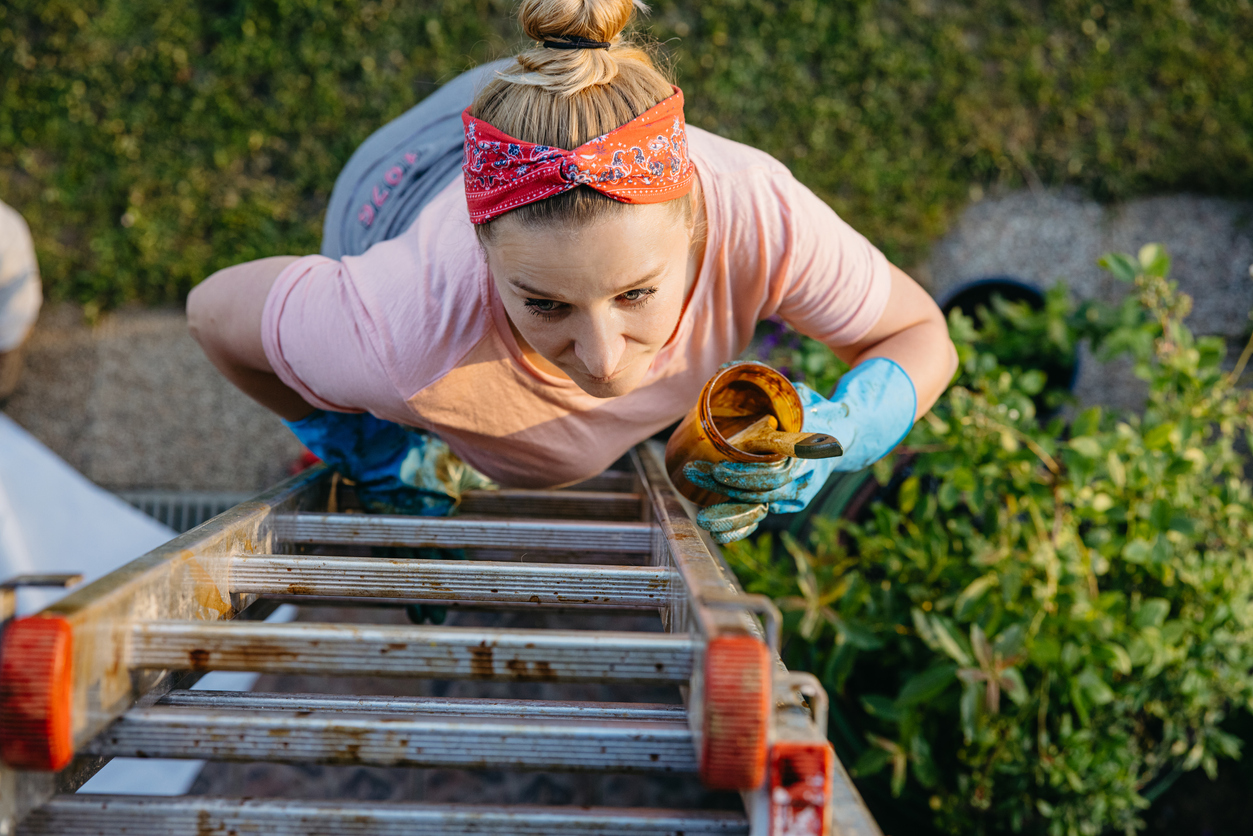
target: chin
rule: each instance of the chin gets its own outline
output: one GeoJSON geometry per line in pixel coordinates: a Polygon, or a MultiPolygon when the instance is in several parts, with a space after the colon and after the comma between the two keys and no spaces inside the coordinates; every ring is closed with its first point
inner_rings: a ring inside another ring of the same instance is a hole
{"type": "Polygon", "coordinates": [[[639,383],[639,378],[635,375],[621,375],[607,381],[599,381],[580,375],[576,381],[582,390],[594,397],[607,399],[625,395],[636,389],[639,383]]]}

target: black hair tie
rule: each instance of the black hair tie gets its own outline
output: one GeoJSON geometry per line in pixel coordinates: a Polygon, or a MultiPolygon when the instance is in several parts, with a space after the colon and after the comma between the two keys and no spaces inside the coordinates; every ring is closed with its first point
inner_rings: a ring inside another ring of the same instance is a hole
{"type": "Polygon", "coordinates": [[[569,50],[586,49],[609,49],[611,45],[610,42],[597,41],[575,36],[570,36],[566,40],[558,41],[543,41],[543,47],[551,49],[569,50]]]}

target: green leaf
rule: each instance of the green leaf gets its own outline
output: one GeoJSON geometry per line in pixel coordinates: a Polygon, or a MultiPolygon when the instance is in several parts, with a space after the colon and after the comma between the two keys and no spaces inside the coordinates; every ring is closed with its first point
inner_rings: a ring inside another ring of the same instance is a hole
{"type": "Polygon", "coordinates": [[[972,664],[970,653],[966,649],[964,637],[960,637],[953,627],[944,619],[933,617],[931,621],[934,636],[940,649],[961,666],[968,666],[972,664]]]}
{"type": "Polygon", "coordinates": [[[1151,554],[1151,561],[1157,564],[1165,564],[1171,561],[1173,552],[1170,542],[1165,536],[1159,536],[1154,544],[1151,554]]]}
{"type": "Polygon", "coordinates": [[[1153,528],[1159,531],[1164,531],[1168,529],[1173,512],[1172,504],[1163,499],[1157,499],[1151,505],[1149,517],[1149,521],[1153,528]]]}
{"type": "Polygon", "coordinates": [[[1098,259],[1098,265],[1110,272],[1118,280],[1133,283],[1139,273],[1139,266],[1131,256],[1123,253],[1108,253],[1098,259]]]}
{"type": "Polygon", "coordinates": [[[870,627],[862,623],[841,618],[836,625],[837,630],[846,642],[855,647],[862,650],[876,650],[883,647],[884,642],[870,627]]]}
{"type": "Polygon", "coordinates": [[[952,472],[949,478],[953,486],[958,490],[963,492],[974,490],[977,484],[974,474],[969,468],[959,467],[952,472]]]}
{"type": "Polygon", "coordinates": [[[895,456],[889,455],[877,461],[873,465],[873,475],[880,485],[887,485],[891,480],[893,475],[895,462],[895,456]]]}
{"type": "Polygon", "coordinates": [[[1149,243],[1140,248],[1138,258],[1142,272],[1147,275],[1164,278],[1169,272],[1171,261],[1164,247],[1157,243],[1149,243]]]}
{"type": "Polygon", "coordinates": [[[1122,550],[1122,557],[1129,562],[1137,564],[1145,564],[1149,562],[1154,544],[1142,538],[1135,538],[1124,546],[1122,550]]]}
{"type": "Polygon", "coordinates": [[[960,493],[952,483],[946,481],[940,487],[938,491],[937,496],[941,508],[946,511],[950,511],[957,505],[960,500],[960,493]]]}
{"type": "Polygon", "coordinates": [[[932,619],[920,609],[916,607],[911,609],[911,615],[915,629],[919,636],[927,646],[934,650],[942,650],[942,646],[932,619]]]}
{"type": "Polygon", "coordinates": [[[1099,674],[1093,668],[1087,667],[1078,675],[1077,682],[1093,705],[1104,705],[1114,700],[1114,692],[1099,674]]]}
{"type": "Polygon", "coordinates": [[[1023,373],[1018,377],[1017,381],[1019,389],[1028,395],[1033,396],[1040,393],[1044,388],[1047,381],[1047,375],[1043,372],[1037,369],[1033,369],[1023,373]]]}
{"type": "Polygon", "coordinates": [[[908,516],[913,510],[916,505],[919,495],[919,480],[917,476],[910,476],[900,486],[898,497],[898,508],[902,514],[908,516]]]}
{"type": "Polygon", "coordinates": [[[995,573],[988,573],[970,583],[958,596],[954,603],[954,615],[958,618],[963,618],[967,613],[968,609],[978,602],[987,591],[997,583],[997,577],[995,573]]]}
{"type": "Polygon", "coordinates": [[[1127,475],[1125,466],[1118,454],[1111,450],[1108,454],[1106,459],[1107,467],[1111,482],[1119,489],[1125,488],[1127,475]]]}
{"type": "Polygon", "coordinates": [[[1002,683],[1005,692],[1016,705],[1024,705],[1030,698],[1030,694],[1018,669],[1013,666],[1003,671],[1001,675],[1006,682],[1002,683]]]}
{"type": "Polygon", "coordinates": [[[1076,437],[1093,435],[1099,431],[1102,414],[1102,407],[1096,406],[1083,411],[1071,425],[1071,435],[1076,437]]]}
{"type": "Polygon", "coordinates": [[[876,774],[892,761],[892,754],[879,746],[869,746],[853,764],[851,771],[855,777],[865,777],[876,774]]]}
{"type": "Polygon", "coordinates": [[[1110,642],[1103,645],[1109,656],[1111,665],[1117,672],[1125,675],[1130,674],[1132,670],[1132,660],[1130,655],[1127,650],[1117,643],[1110,642]]]}
{"type": "Polygon", "coordinates": [[[1159,627],[1163,624],[1171,609],[1170,601],[1162,598],[1151,598],[1142,602],[1139,609],[1136,613],[1133,624],[1136,628],[1141,629],[1148,627],[1159,627]]]}
{"type": "Polygon", "coordinates": [[[1133,666],[1137,667],[1149,664],[1154,659],[1154,652],[1152,646],[1141,637],[1137,637],[1132,640],[1128,649],[1129,655],[1133,666]]]}
{"type": "Polygon", "coordinates": [[[1072,438],[1068,443],[1069,447],[1087,458],[1096,459],[1100,457],[1103,451],[1101,445],[1096,439],[1089,436],[1081,436],[1076,438],[1072,438]]]}
{"type": "Polygon", "coordinates": [[[902,716],[902,712],[893,699],[883,695],[863,695],[861,699],[862,706],[870,715],[891,723],[899,723],[902,716]]]}
{"type": "Polygon", "coordinates": [[[1166,447],[1170,444],[1172,435],[1177,430],[1177,426],[1173,423],[1164,423],[1150,429],[1144,434],[1143,441],[1146,448],[1151,449],[1162,449],[1166,447]]]}
{"type": "Polygon", "coordinates": [[[930,700],[944,691],[956,678],[957,665],[941,664],[914,675],[903,686],[896,700],[896,706],[903,708],[930,700]]]}
{"type": "Polygon", "coordinates": [[[924,787],[931,788],[938,786],[941,780],[941,775],[933,760],[930,745],[922,734],[916,734],[911,738],[909,750],[915,776],[924,787]]]}
{"type": "Polygon", "coordinates": [[[963,686],[959,709],[960,719],[964,739],[967,744],[973,742],[976,732],[979,701],[983,690],[980,685],[968,683],[963,686]]]}
{"type": "Polygon", "coordinates": [[[1030,658],[1041,667],[1052,665],[1061,659],[1062,651],[1060,643],[1051,636],[1038,636],[1028,647],[1030,658]]]}
{"type": "Polygon", "coordinates": [[[907,777],[907,771],[908,761],[904,753],[898,753],[893,758],[893,768],[891,780],[891,791],[894,798],[900,796],[904,789],[907,777]]]}
{"type": "Polygon", "coordinates": [[[1027,632],[1026,625],[1015,623],[1003,629],[997,636],[993,644],[993,649],[1004,658],[1008,658],[1018,654],[1023,647],[1027,632]]]}

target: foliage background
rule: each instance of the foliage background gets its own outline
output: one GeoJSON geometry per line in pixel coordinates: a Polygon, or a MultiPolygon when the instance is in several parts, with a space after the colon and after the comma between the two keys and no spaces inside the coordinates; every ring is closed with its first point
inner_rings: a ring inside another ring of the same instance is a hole
{"type": "MultiPolygon", "coordinates": [[[[1238,758],[1253,702],[1253,463],[1249,455],[1253,393],[1237,384],[1253,352],[1252,340],[1232,368],[1225,368],[1222,339],[1193,336],[1183,323],[1192,303],[1166,279],[1170,258],[1150,244],[1138,256],[1110,255],[1102,263],[1137,290],[1119,309],[1088,302],[1076,308],[1058,284],[1040,311],[1001,302],[976,320],[954,310],[949,325],[962,362],[956,381],[912,431],[898,454],[874,465],[878,499],[841,520],[814,515],[812,536],[731,544],[725,552],[747,589],[776,597],[785,612],[786,663],[819,674],[832,696],[832,738],[887,832],[1083,836],[1139,830],[1150,803],[1190,769],[1216,776],[1221,758],[1238,758]],[[1070,355],[1084,336],[1104,354],[1129,353],[1150,390],[1141,413],[1056,412],[1066,392],[1051,392],[1041,362],[1070,355]]],[[[810,341],[774,349],[812,384],[823,385],[828,349],[810,341]]],[[[1248,794],[1202,792],[1212,805],[1240,808],[1248,794]]],[[[1198,821],[1186,821],[1165,832],[1216,833],[1198,821]]]]}
{"type": "MultiPolygon", "coordinates": [[[[1110,2],[1019,0],[795,0],[663,0],[640,26],[662,43],[688,96],[690,121],[775,154],[892,258],[908,265],[966,201],[999,184],[1076,184],[1105,199],[1179,188],[1243,195],[1253,190],[1253,11],[1250,0],[1121,0],[1110,2]]],[[[253,257],[318,249],[323,206],[339,169],[360,140],[461,70],[508,52],[517,34],[507,0],[6,0],[0,7],[0,195],[30,220],[50,297],[84,302],[89,313],[127,301],[174,303],[213,269],[253,257]]]]}

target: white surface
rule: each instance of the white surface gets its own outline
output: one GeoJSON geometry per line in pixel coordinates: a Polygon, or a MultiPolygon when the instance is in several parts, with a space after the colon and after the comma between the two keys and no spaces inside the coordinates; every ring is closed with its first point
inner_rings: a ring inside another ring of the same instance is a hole
{"type": "MultiPolygon", "coordinates": [[[[86,479],[0,412],[0,579],[28,573],[81,572],[89,582],[172,539],[176,533],[86,479]]],[[[109,763],[79,790],[88,793],[178,795],[187,792],[204,762],[192,761],[117,758],[109,763]]],[[[212,672],[201,679],[195,688],[211,690],[250,690],[258,675],[249,673],[212,672]]],[[[62,590],[22,590],[19,595],[19,614],[35,612],[66,593],[62,590]]],[[[291,621],[297,610],[287,604],[271,615],[269,621],[291,621]]]]}
{"type": "MultiPolygon", "coordinates": [[[[89,582],[171,539],[176,533],[89,481],[0,412],[0,577],[6,578],[23,573],[81,572],[89,582]]],[[[19,614],[32,613],[65,594],[63,590],[22,590],[19,594],[19,614]]]]}
{"type": "Polygon", "coordinates": [[[42,303],[41,286],[32,239],[26,223],[16,211],[0,200],[0,351],[7,351],[22,343],[35,321],[42,303]]]}

